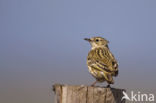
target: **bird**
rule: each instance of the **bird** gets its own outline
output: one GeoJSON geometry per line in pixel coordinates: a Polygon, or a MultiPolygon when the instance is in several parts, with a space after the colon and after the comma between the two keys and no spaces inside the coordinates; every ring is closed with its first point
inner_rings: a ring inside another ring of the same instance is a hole
{"type": "Polygon", "coordinates": [[[110,87],[110,84],[114,84],[113,76],[114,77],[116,77],[118,74],[118,63],[114,56],[111,52],[108,45],[109,41],[104,38],[100,37],[94,37],[90,38],[84,38],[84,40],[88,41],[91,45],[91,49],[88,54],[87,59],[87,63],[88,69],[91,74],[96,80],[96,81],[91,84],[91,86],[95,86],[96,83],[99,82],[101,83],[106,81],[108,83],[107,87],[110,87]]]}

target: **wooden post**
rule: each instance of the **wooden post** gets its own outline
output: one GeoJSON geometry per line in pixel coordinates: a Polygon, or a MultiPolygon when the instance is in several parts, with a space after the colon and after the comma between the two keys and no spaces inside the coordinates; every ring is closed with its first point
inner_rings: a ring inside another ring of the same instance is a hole
{"type": "Polygon", "coordinates": [[[99,87],[83,86],[76,86],[56,84],[54,86],[53,84],[53,89],[55,93],[55,103],[125,103],[125,100],[121,101],[122,96],[123,98],[123,94],[122,92],[126,90],[122,89],[108,88],[103,87],[99,87]]]}

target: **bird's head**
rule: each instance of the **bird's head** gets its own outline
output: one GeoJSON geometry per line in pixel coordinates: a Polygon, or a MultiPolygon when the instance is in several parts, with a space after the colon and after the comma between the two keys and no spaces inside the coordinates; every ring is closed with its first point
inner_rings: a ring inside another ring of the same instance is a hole
{"type": "Polygon", "coordinates": [[[84,38],[86,39],[83,39],[87,41],[91,44],[92,48],[103,47],[108,47],[109,40],[108,42],[105,38],[99,37],[94,37],[90,38],[84,38]]]}

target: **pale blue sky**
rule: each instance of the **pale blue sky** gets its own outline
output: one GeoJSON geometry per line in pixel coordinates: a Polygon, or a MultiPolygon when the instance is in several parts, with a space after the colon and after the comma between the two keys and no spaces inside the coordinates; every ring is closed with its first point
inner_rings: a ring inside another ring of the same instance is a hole
{"type": "Polygon", "coordinates": [[[21,103],[21,101],[25,101],[25,103],[51,103],[53,100],[48,95],[51,85],[55,83],[76,84],[84,84],[89,85],[95,80],[88,72],[86,64],[86,60],[87,54],[90,49],[89,43],[85,42],[82,38],[96,36],[101,36],[110,41],[109,47],[119,62],[119,75],[115,80],[115,84],[113,87],[129,89],[134,89],[138,88],[144,90],[151,91],[156,90],[156,84],[155,75],[156,71],[155,67],[156,61],[156,13],[156,1],[152,0],[120,0],[116,1],[110,0],[40,0],[0,0],[0,91],[0,101],[7,103],[11,102],[14,103],[21,103]]]}

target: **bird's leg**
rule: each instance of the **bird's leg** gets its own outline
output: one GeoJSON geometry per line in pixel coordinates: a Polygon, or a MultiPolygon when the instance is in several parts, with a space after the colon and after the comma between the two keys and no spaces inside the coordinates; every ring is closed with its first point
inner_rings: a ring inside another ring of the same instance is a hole
{"type": "Polygon", "coordinates": [[[85,87],[84,85],[80,85],[82,86],[77,90],[79,91],[85,87]]]}
{"type": "Polygon", "coordinates": [[[91,86],[95,86],[95,85],[97,82],[97,80],[91,84],[91,86]]]}

